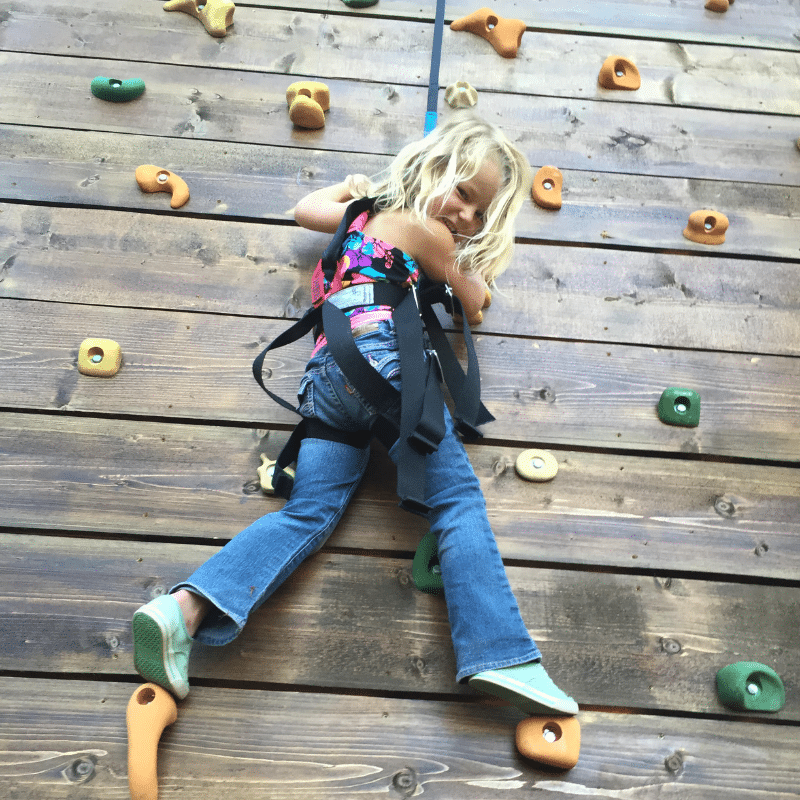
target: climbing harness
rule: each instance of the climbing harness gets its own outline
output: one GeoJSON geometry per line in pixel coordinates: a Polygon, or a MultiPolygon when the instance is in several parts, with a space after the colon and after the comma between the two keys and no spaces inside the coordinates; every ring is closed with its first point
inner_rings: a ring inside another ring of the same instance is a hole
{"type": "MultiPolygon", "coordinates": [[[[378,411],[370,430],[353,433],[336,429],[316,419],[302,418],[276,461],[273,483],[276,493],[288,499],[293,481],[285,469],[296,460],[303,437],[328,439],[363,449],[374,435],[388,450],[397,444],[398,494],[402,508],[423,515],[430,510],[425,501],[425,456],[435,451],[445,434],[443,379],[454,403],[453,415],[457,431],[466,438],[482,436],[477,427],[495,419],[481,402],[479,368],[466,316],[449,286],[435,283],[423,277],[410,288],[383,281],[348,286],[326,296],[315,290],[316,302],[303,317],[268,345],[253,362],[253,373],[257,382],[271,398],[285,408],[299,414],[298,409],[265,387],[262,373],[264,359],[269,351],[293,342],[315,329],[315,338],[324,331],[329,351],[350,385],[378,411]],[[397,333],[401,374],[400,392],[359,352],[345,311],[367,305],[390,306],[397,333]],[[447,312],[461,314],[467,354],[467,372],[462,369],[432,306],[442,304],[447,312]]],[[[365,198],[351,202],[315,273],[315,282],[323,275],[329,285],[334,279],[343,243],[354,220],[365,211],[372,212],[375,198],[365,198]]]]}

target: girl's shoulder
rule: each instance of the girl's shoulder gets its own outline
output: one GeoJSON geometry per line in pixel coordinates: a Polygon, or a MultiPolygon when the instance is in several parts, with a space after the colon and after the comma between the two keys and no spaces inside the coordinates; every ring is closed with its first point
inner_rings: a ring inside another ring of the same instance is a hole
{"type": "Polygon", "coordinates": [[[451,233],[443,223],[430,218],[423,223],[410,212],[403,210],[379,212],[370,217],[363,229],[364,234],[384,242],[405,252],[423,266],[433,259],[438,260],[452,256],[455,249],[455,243],[451,233]]]}

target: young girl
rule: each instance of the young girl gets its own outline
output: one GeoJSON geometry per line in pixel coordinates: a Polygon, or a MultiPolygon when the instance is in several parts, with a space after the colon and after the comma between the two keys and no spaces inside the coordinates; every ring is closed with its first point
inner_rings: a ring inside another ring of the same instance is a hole
{"type": "MultiPolygon", "coordinates": [[[[498,129],[463,111],[422,140],[401,150],[384,178],[371,187],[375,210],[357,216],[336,256],[336,276],[317,291],[384,282],[414,286],[420,276],[450,286],[471,325],[480,322],[489,297],[488,286],[509,262],[513,246],[513,221],[530,187],[530,170],[525,158],[498,129]]],[[[291,496],[283,508],[252,523],[183,582],[138,610],[133,617],[134,659],[138,673],[183,698],[188,694],[188,662],[192,642],[224,646],[238,635],[248,619],[307,556],[318,550],[331,535],[368,466],[369,446],[340,437],[316,438],[312,435],[302,439],[291,496]]],[[[456,680],[505,699],[529,713],[576,715],[579,706],[553,683],[541,665],[541,655],[523,623],[490,527],[481,488],[445,407],[445,433],[437,449],[425,456],[425,502],[431,531],[435,534],[457,665],[456,680]]],[[[298,391],[300,414],[340,432],[365,432],[375,420],[376,408],[351,387],[332,357],[323,333],[319,337],[298,391]]],[[[395,389],[401,386],[399,347],[391,307],[372,305],[348,309],[353,340],[361,354],[395,389]]],[[[294,217],[301,227],[335,233],[351,201],[365,193],[369,181],[362,176],[349,176],[344,182],[313,192],[298,203],[294,217]]]]}

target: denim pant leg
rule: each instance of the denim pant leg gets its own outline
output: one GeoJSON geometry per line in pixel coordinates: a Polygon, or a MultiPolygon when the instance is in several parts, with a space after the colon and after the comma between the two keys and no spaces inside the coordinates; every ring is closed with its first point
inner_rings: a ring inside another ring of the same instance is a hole
{"type": "Polygon", "coordinates": [[[452,419],[446,410],[447,433],[436,452],[427,457],[426,498],[432,509],[427,518],[438,542],[438,552],[457,666],[457,681],[484,670],[526,663],[540,658],[541,654],[527,630],[510,586],[488,518],[482,490],[463,446],[454,429],[452,419]]]}
{"type": "Polygon", "coordinates": [[[215,606],[202,622],[195,638],[208,645],[223,645],[233,640],[241,631],[251,612],[260,606],[300,564],[308,556],[321,547],[333,531],[362,477],[369,459],[369,448],[362,449],[331,441],[307,438],[302,443],[297,465],[297,473],[291,498],[281,510],[264,516],[242,531],[184,582],[177,585],[172,591],[185,588],[207,598],[215,606]]]}

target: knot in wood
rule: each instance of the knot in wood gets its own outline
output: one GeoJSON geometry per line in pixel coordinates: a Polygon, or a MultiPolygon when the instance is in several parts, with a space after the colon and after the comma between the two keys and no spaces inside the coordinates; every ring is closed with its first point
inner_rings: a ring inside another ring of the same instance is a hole
{"type": "Polygon", "coordinates": [[[760,542],[757,546],[754,551],[755,555],[760,557],[764,555],[768,552],[769,548],[768,544],[765,542],[760,542]]]}
{"type": "Polygon", "coordinates": [[[683,765],[684,763],[683,756],[680,752],[676,751],[665,759],[665,769],[674,775],[680,774],[683,770],[683,765]]]}
{"type": "Polygon", "coordinates": [[[77,783],[85,783],[89,781],[94,777],[96,764],[94,759],[90,756],[84,756],[74,761],[64,769],[63,774],[66,779],[70,782],[77,783]]]}
{"type": "Polygon", "coordinates": [[[249,495],[255,494],[261,491],[260,481],[256,479],[247,482],[244,484],[242,490],[244,494],[249,495]]]}
{"type": "Polygon", "coordinates": [[[415,772],[412,768],[408,767],[397,772],[392,779],[392,786],[397,793],[402,797],[408,797],[412,795],[416,789],[417,785],[417,777],[415,772]]]}
{"type": "Polygon", "coordinates": [[[736,508],[732,500],[723,496],[720,496],[716,498],[715,497],[714,506],[715,511],[721,516],[727,518],[732,517],[736,512],[736,508]]]}
{"type": "Polygon", "coordinates": [[[544,386],[539,392],[539,397],[546,402],[550,403],[554,403],[556,399],[555,391],[549,386],[544,386]]]}
{"type": "Polygon", "coordinates": [[[504,459],[500,458],[495,461],[492,466],[492,471],[494,476],[498,477],[506,472],[508,465],[504,459]]]}
{"type": "Polygon", "coordinates": [[[669,655],[681,653],[682,649],[681,643],[674,639],[661,637],[660,644],[661,650],[669,655]]]}

